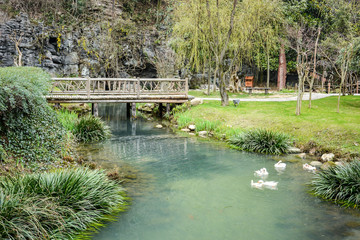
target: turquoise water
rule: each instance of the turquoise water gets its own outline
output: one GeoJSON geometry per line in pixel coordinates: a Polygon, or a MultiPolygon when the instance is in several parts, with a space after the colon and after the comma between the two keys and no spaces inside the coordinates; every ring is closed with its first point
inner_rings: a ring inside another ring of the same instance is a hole
{"type": "Polygon", "coordinates": [[[307,194],[306,183],[310,181],[312,174],[302,171],[302,163],[287,163],[286,171],[280,174],[272,167],[276,161],[267,156],[239,152],[211,143],[175,135],[167,130],[154,128],[154,123],[137,120],[131,123],[126,121],[124,115],[124,105],[101,105],[100,113],[112,127],[114,135],[111,140],[98,146],[98,150],[90,156],[105,166],[121,166],[127,164],[139,169],[148,178],[146,183],[135,186],[132,205],[128,211],[120,215],[117,221],[109,224],[94,235],[93,239],[104,240],[124,239],[129,240],[153,240],[157,239],[178,240],[221,240],[241,239],[248,240],[275,240],[337,239],[360,239],[360,228],[359,211],[346,210],[322,201],[307,194]],[[250,188],[250,180],[258,180],[252,173],[265,166],[270,174],[267,180],[279,181],[278,190],[260,190],[250,188]]]}

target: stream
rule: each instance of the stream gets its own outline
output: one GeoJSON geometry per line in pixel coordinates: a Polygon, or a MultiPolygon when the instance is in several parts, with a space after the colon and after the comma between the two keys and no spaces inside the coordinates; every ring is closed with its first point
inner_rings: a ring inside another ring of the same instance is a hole
{"type": "Polygon", "coordinates": [[[113,134],[111,139],[103,143],[90,146],[87,152],[89,158],[107,168],[129,166],[138,170],[139,174],[129,194],[133,201],[128,211],[119,215],[117,221],[109,223],[97,233],[93,235],[93,239],[100,240],[224,240],[289,240],[339,239],[350,240],[360,239],[360,211],[345,209],[323,201],[308,194],[306,183],[309,183],[313,174],[302,170],[302,162],[287,162],[286,170],[279,174],[274,168],[275,160],[270,156],[248,153],[232,150],[220,144],[200,140],[193,137],[184,137],[173,133],[167,129],[155,129],[155,123],[139,119],[131,122],[127,120],[125,104],[99,104],[99,114],[111,127],[113,134]],[[253,172],[265,166],[270,174],[267,180],[278,182],[278,190],[265,189],[261,190],[250,187],[250,180],[258,181],[253,172]]]}

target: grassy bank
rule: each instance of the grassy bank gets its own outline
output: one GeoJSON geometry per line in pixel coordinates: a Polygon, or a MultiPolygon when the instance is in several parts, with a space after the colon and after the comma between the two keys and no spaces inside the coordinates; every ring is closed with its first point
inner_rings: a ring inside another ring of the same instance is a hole
{"type": "Polygon", "coordinates": [[[197,127],[206,125],[203,130],[212,131],[217,138],[229,138],[247,129],[260,128],[264,128],[275,131],[286,133],[293,137],[297,146],[307,150],[315,147],[319,153],[324,152],[331,151],[339,153],[352,153],[359,154],[360,150],[360,97],[354,96],[346,96],[341,99],[340,115],[336,111],[337,97],[330,97],[318,100],[312,102],[312,110],[307,107],[309,101],[303,101],[303,110],[300,116],[295,115],[296,102],[242,102],[236,107],[232,104],[227,107],[221,107],[218,101],[205,101],[204,104],[193,107],[187,112],[174,114],[180,128],[187,126],[189,124],[195,124],[198,131],[202,131],[197,127]]]}
{"type": "MultiPolygon", "coordinates": [[[[231,98],[265,98],[274,97],[275,95],[274,93],[265,94],[264,91],[262,91],[258,93],[254,93],[250,94],[246,92],[236,93],[228,93],[230,99],[231,98]]],[[[188,94],[195,97],[206,98],[221,98],[220,93],[219,91],[215,92],[210,91],[210,96],[204,93],[208,91],[206,90],[189,90],[188,94]]],[[[295,96],[295,94],[293,90],[283,90],[285,91],[276,92],[276,95],[286,96],[295,96]]]]}

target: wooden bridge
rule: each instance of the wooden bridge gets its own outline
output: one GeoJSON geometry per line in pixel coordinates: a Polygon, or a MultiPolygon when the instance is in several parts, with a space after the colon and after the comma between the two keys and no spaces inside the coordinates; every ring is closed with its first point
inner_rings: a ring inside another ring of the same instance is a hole
{"type": "Polygon", "coordinates": [[[52,78],[53,82],[51,90],[46,98],[49,103],[100,103],[104,102],[131,103],[183,103],[188,101],[188,79],[139,79],[111,78],[52,78]]]}
{"type": "Polygon", "coordinates": [[[52,78],[52,87],[49,94],[46,98],[49,103],[54,103],[58,105],[61,103],[92,103],[93,114],[98,116],[98,110],[97,103],[128,103],[128,113],[135,117],[136,115],[136,103],[160,103],[160,111],[162,111],[163,105],[161,104],[166,103],[166,111],[170,112],[170,103],[183,103],[189,101],[188,92],[188,79],[147,79],[111,78],[52,78]]]}

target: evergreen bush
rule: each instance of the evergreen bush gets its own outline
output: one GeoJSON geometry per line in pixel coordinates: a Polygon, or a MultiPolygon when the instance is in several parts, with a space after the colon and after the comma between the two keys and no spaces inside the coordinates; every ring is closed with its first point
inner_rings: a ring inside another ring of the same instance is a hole
{"type": "Polygon", "coordinates": [[[286,153],[290,145],[290,137],[282,133],[274,132],[269,130],[263,129],[256,129],[250,131],[244,132],[231,138],[229,141],[229,143],[241,149],[242,150],[261,153],[266,154],[281,154],[286,153]]]}
{"type": "Polygon", "coordinates": [[[24,163],[35,160],[50,161],[57,158],[61,155],[61,147],[64,143],[63,138],[65,131],[61,124],[58,121],[55,113],[48,105],[45,96],[50,86],[50,76],[39,68],[27,67],[10,67],[6,68],[0,68],[0,143],[7,153],[9,158],[21,159],[24,163]]]}

